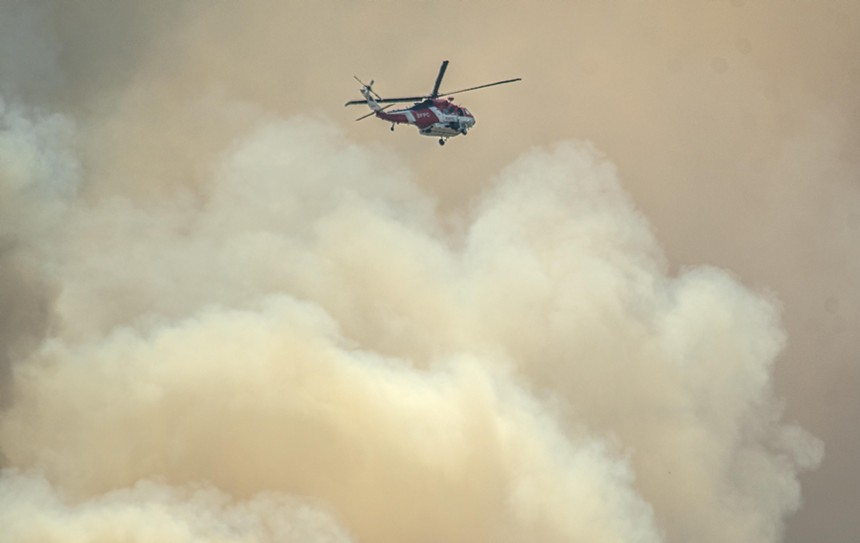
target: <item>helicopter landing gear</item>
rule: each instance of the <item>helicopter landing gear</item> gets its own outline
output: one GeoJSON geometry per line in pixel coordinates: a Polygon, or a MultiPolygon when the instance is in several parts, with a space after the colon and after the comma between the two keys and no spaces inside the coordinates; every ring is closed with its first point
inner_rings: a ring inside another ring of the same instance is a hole
{"type": "Polygon", "coordinates": [[[391,131],[393,132],[395,129],[395,125],[396,124],[392,123],[390,128],[390,132],[391,131]]]}
{"type": "Polygon", "coordinates": [[[444,146],[446,142],[444,138],[440,138],[438,141],[438,142],[440,146],[444,146]]]}

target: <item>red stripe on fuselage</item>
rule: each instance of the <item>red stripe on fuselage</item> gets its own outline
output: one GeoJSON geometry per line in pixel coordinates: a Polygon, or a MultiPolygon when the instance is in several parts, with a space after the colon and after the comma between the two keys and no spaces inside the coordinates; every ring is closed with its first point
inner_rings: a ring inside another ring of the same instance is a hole
{"type": "Polygon", "coordinates": [[[401,113],[396,111],[390,113],[383,111],[378,111],[376,114],[377,117],[383,120],[394,123],[404,123],[411,124],[411,122],[405,113],[401,113]]]}
{"type": "Polygon", "coordinates": [[[396,123],[413,124],[422,129],[439,121],[438,117],[430,108],[424,108],[414,109],[410,109],[394,111],[389,113],[382,111],[377,112],[376,116],[381,119],[389,122],[396,123]]]}

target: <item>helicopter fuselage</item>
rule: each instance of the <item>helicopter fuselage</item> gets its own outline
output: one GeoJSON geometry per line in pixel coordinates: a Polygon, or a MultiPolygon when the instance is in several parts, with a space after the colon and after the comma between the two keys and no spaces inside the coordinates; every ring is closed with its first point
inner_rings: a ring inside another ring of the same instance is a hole
{"type": "Polygon", "coordinates": [[[456,105],[451,100],[441,99],[435,99],[417,103],[409,108],[391,111],[376,111],[376,117],[394,124],[411,124],[417,127],[421,135],[443,137],[447,138],[466,134],[474,125],[476,121],[474,116],[465,108],[456,105]]]}

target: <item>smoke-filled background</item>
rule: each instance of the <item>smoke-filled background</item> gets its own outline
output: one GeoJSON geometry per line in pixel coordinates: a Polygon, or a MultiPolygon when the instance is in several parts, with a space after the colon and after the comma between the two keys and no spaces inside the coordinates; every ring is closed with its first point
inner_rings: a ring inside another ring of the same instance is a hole
{"type": "Polygon", "coordinates": [[[860,530],[860,433],[856,432],[860,377],[860,103],[860,7],[854,2],[715,1],[506,3],[236,2],[65,2],[4,0],[0,5],[0,409],[0,542],[271,542],[462,543],[478,541],[854,542],[860,530]],[[452,60],[442,88],[460,88],[520,75],[524,82],[461,96],[479,120],[474,131],[442,147],[407,126],[392,133],[379,121],[351,122],[366,109],[340,107],[359,93],[351,75],[374,80],[382,96],[428,92],[442,59],[452,60]]]}

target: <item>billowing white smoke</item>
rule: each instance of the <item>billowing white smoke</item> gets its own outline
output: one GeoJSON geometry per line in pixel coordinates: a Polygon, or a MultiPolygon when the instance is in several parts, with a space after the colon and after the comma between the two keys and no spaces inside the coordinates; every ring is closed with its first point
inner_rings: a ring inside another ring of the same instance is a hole
{"type": "Polygon", "coordinates": [[[71,505],[60,498],[45,480],[35,475],[7,474],[0,489],[0,523],[3,527],[3,541],[88,542],[136,541],[141,542],[212,542],[236,543],[252,541],[280,541],[284,542],[317,541],[328,543],[346,543],[350,539],[327,515],[283,495],[262,492],[250,500],[237,503],[231,497],[208,486],[177,488],[147,481],[143,481],[129,488],[118,489],[92,499],[71,505]]]}
{"type": "Polygon", "coordinates": [[[613,166],[588,145],[570,142],[528,152],[501,173],[475,207],[463,234],[447,233],[405,166],[380,149],[350,144],[323,121],[299,118],[262,124],[223,156],[205,196],[182,195],[147,205],[116,198],[75,205],[61,234],[52,234],[44,265],[54,270],[62,287],[57,332],[15,370],[15,403],[0,417],[0,446],[8,467],[0,481],[0,526],[10,526],[3,541],[357,541],[378,543],[504,541],[778,541],[784,516],[799,507],[798,468],[816,465],[822,447],[800,429],[784,426],[770,388],[771,367],[784,342],[774,301],[743,287],[720,269],[693,269],[671,278],[648,226],[621,189],[613,166]]]}

